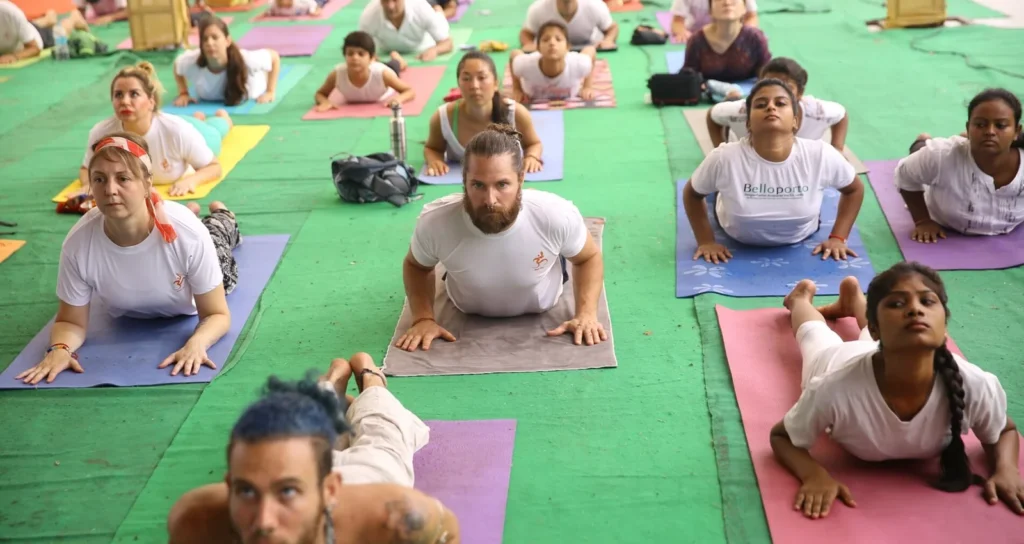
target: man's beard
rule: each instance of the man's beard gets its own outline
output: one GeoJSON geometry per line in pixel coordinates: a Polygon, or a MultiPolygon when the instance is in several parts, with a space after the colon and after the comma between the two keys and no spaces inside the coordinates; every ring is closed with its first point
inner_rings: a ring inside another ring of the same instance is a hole
{"type": "MultiPolygon", "coordinates": [[[[319,512],[310,525],[306,527],[295,544],[316,544],[323,533],[325,520],[326,516],[330,515],[323,506],[318,509],[319,512]]],[[[232,530],[235,536],[235,542],[241,543],[253,541],[262,536],[262,533],[250,531],[247,535],[248,540],[241,537],[242,533],[232,520],[231,525],[232,530]]],[[[328,544],[334,543],[324,543],[328,544]]]]}
{"type": "Polygon", "coordinates": [[[485,206],[474,208],[464,188],[464,209],[471,219],[472,223],[484,234],[495,234],[503,231],[511,226],[516,220],[521,209],[522,193],[522,188],[518,188],[516,199],[512,207],[507,209],[502,207],[492,208],[485,206]]]}

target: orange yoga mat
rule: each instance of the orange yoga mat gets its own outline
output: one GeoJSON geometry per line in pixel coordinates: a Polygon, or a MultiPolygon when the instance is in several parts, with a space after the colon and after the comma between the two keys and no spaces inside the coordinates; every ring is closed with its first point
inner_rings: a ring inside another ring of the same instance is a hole
{"type": "Polygon", "coordinates": [[[25,14],[28,19],[31,20],[45,15],[48,10],[53,10],[60,14],[68,13],[76,9],[73,0],[11,0],[13,4],[19,7],[25,14]]]}

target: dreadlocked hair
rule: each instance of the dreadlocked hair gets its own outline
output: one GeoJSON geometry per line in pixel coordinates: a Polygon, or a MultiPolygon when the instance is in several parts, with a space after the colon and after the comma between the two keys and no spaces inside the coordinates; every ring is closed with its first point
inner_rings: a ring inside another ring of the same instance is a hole
{"type": "MultiPolygon", "coordinates": [[[[965,405],[965,395],[963,379],[957,363],[944,341],[934,352],[934,372],[942,378],[947,394],[950,413],[951,440],[940,456],[941,477],[932,484],[938,489],[948,492],[963,492],[980,479],[971,470],[962,436],[965,405]]],[[[870,282],[867,292],[867,320],[870,327],[878,329],[878,305],[893,290],[897,283],[909,276],[916,275],[920,276],[932,291],[936,293],[944,309],[947,319],[950,315],[948,304],[948,296],[942,279],[936,271],[917,262],[901,262],[878,275],[870,282]]]]}

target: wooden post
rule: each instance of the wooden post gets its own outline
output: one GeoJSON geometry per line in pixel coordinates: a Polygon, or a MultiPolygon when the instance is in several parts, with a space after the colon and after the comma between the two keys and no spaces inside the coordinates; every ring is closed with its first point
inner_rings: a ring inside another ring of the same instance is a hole
{"type": "Polygon", "coordinates": [[[147,50],[173,46],[184,48],[188,47],[188,37],[190,30],[190,18],[187,0],[128,0],[128,8],[131,38],[134,50],[147,50]]]}

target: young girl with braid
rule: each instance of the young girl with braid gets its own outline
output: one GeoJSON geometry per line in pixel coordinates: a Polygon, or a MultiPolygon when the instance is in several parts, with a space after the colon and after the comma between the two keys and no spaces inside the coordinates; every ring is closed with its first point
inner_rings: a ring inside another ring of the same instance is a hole
{"type": "Polygon", "coordinates": [[[946,345],[946,325],[949,314],[945,286],[936,272],[917,263],[903,262],[876,276],[869,285],[866,299],[853,276],[842,280],[838,302],[816,309],[813,304],[815,285],[811,280],[802,280],[785,299],[802,356],[802,396],[771,432],[771,445],[778,460],[802,482],[793,507],[811,518],[826,517],[835,498],[852,507],[856,505],[850,490],[817,463],[807,451],[824,431],[849,453],[865,461],[940,458],[941,476],[933,486],[945,492],[965,492],[974,482],[983,485],[985,500],[992,504],[1001,499],[1017,514],[1024,514],[1024,487],[1018,469],[1019,433],[1007,413],[1007,400],[998,378],[950,352],[946,345]],[[984,446],[991,472],[985,480],[972,474],[962,436],[970,428],[984,446]],[[825,320],[854,316],[862,330],[860,340],[845,342],[828,327],[825,320]]]}

